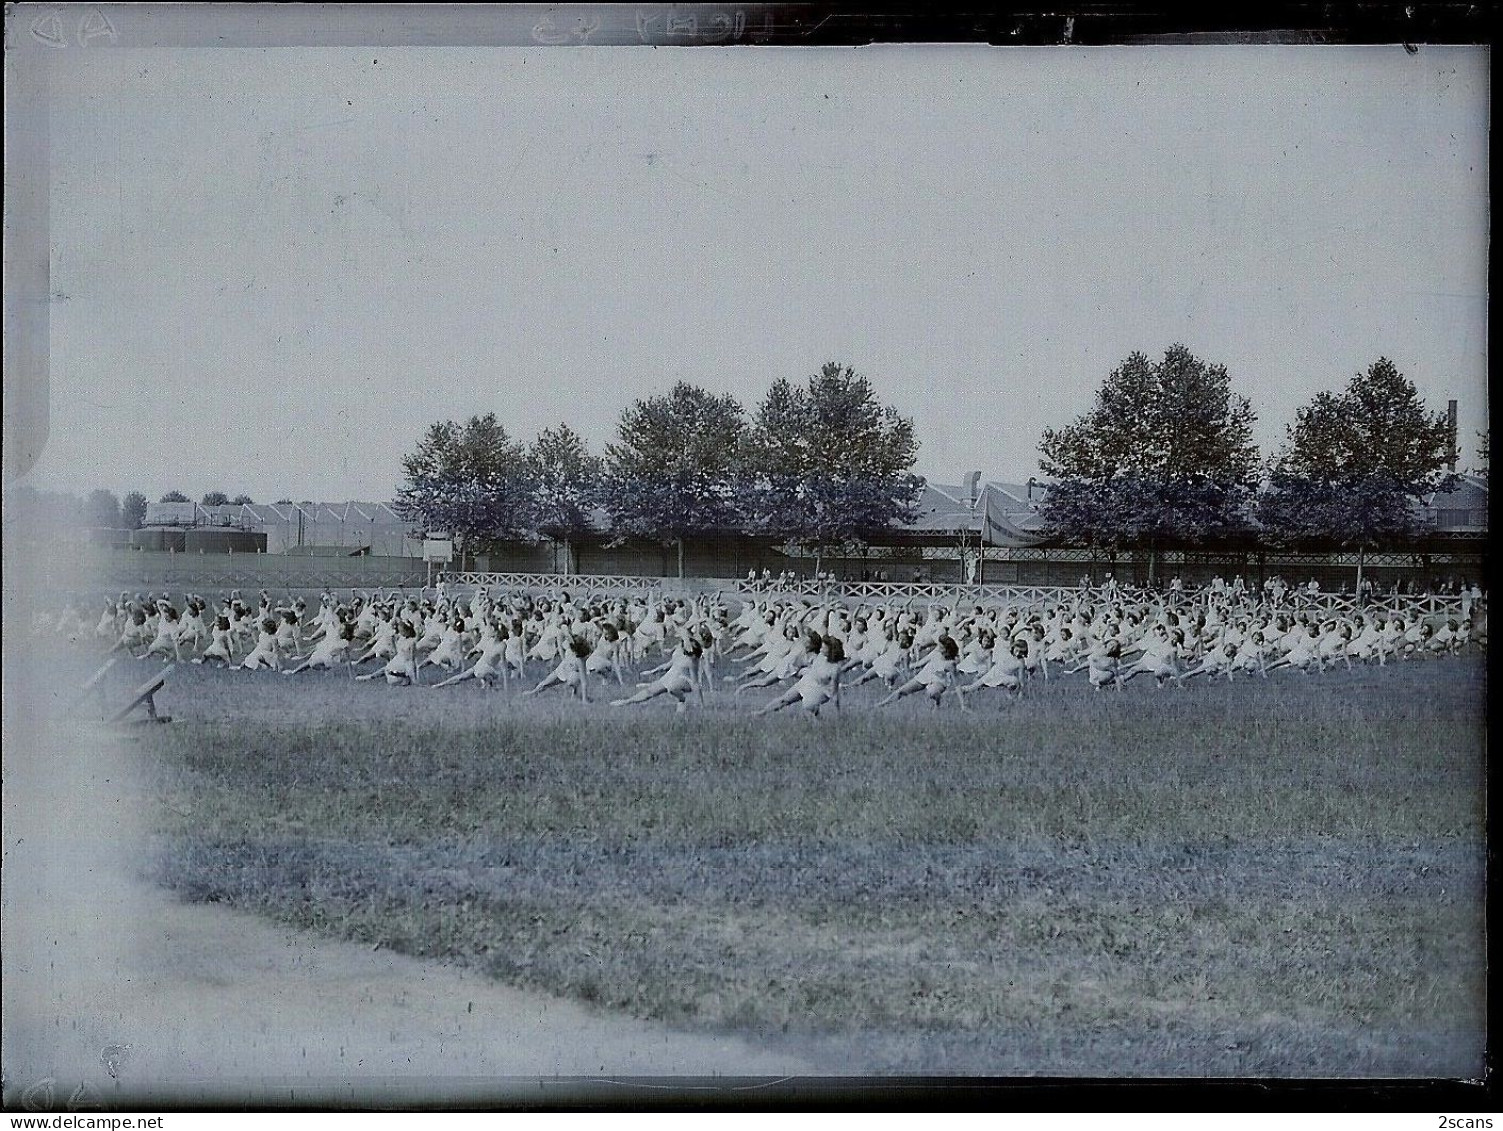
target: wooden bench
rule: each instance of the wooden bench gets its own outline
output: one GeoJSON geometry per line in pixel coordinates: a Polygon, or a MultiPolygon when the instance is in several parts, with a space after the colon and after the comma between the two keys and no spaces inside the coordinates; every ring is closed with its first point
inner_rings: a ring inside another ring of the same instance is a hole
{"type": "Polygon", "coordinates": [[[118,661],[118,657],[111,657],[80,687],[79,702],[84,702],[91,693],[99,689],[102,680],[106,673],[112,669],[118,661]]]}
{"type": "Polygon", "coordinates": [[[113,723],[122,722],[136,707],[144,704],[150,721],[165,723],[170,721],[170,716],[159,715],[154,704],[154,695],[163,688],[168,677],[174,669],[175,665],[170,665],[156,675],[150,678],[138,688],[127,705],[112,716],[109,721],[113,723]]]}

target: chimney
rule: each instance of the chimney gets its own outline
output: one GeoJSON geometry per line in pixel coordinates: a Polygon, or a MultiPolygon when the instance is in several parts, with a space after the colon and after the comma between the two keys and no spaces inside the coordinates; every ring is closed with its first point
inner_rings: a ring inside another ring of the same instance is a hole
{"type": "Polygon", "coordinates": [[[977,499],[977,487],[980,476],[980,471],[972,471],[967,477],[966,481],[968,488],[968,502],[970,507],[974,509],[977,499]]]}
{"type": "Polygon", "coordinates": [[[1448,419],[1450,439],[1450,457],[1448,463],[1448,471],[1456,473],[1458,438],[1458,402],[1452,398],[1448,403],[1448,419]]]}

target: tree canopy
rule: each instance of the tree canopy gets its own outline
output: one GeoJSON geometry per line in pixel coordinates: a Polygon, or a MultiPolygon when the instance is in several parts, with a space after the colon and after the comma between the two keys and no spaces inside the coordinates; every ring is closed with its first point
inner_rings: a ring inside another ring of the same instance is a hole
{"type": "MultiPolygon", "coordinates": [[[[524,448],[491,414],[430,425],[404,463],[397,512],[428,530],[447,530],[464,550],[486,540],[552,538],[562,543],[591,531],[594,507],[606,511],[613,535],[679,545],[681,570],[684,539],[734,532],[762,535],[820,550],[858,542],[913,519],[924,481],[913,473],[919,446],[912,421],[880,399],[869,380],[847,365],[830,361],[804,382],[775,379],[749,419],[738,400],[683,381],[664,394],[637,400],[622,412],[602,460],[567,423],[543,430],[524,448]]],[[[1455,442],[1444,417],[1427,412],[1414,388],[1387,359],[1379,359],[1340,393],[1321,393],[1300,410],[1282,452],[1265,466],[1251,436],[1255,418],[1248,399],[1234,393],[1225,365],[1208,363],[1176,343],[1157,360],[1135,351],[1102,381],[1090,409],[1064,426],[1043,431],[1039,465],[1052,481],[1040,512],[1047,536],[1108,551],[1137,546],[1153,551],[1261,533],[1276,541],[1366,545],[1413,528],[1413,497],[1444,485],[1441,470],[1455,442]],[[1259,498],[1259,475],[1266,475],[1266,498],[1259,498]]]]}
{"type": "Polygon", "coordinates": [[[880,401],[869,380],[849,367],[831,361],[803,387],[782,378],[774,382],[759,407],[743,444],[742,467],[747,515],[751,529],[808,545],[824,547],[863,538],[894,523],[911,520],[924,480],[911,473],[918,449],[912,421],[880,401]]]}
{"type": "Polygon", "coordinates": [[[220,506],[227,505],[230,501],[229,497],[226,492],[218,491],[212,491],[207,493],[201,498],[201,506],[220,506]]]}
{"type": "Polygon", "coordinates": [[[95,489],[89,493],[84,504],[84,518],[88,526],[98,528],[118,528],[121,523],[121,513],[119,501],[113,492],[103,489],[95,489]]]}
{"type": "Polygon", "coordinates": [[[525,470],[525,454],[492,413],[471,417],[467,422],[443,421],[430,425],[415,450],[402,459],[405,480],[399,487],[394,509],[404,518],[421,525],[425,530],[447,531],[464,551],[488,539],[520,537],[529,531],[530,507],[525,470]]]}
{"type": "Polygon", "coordinates": [[[160,503],[185,503],[191,501],[187,495],[180,491],[176,490],[172,490],[161,497],[160,503]]]}
{"type": "Polygon", "coordinates": [[[599,496],[604,467],[600,458],[590,453],[583,439],[565,423],[556,428],[542,430],[526,451],[526,466],[532,510],[531,523],[536,530],[551,537],[568,538],[591,530],[590,513],[599,496]]]}
{"type": "Polygon", "coordinates": [[[1338,392],[1323,391],[1296,412],[1296,421],[1286,428],[1286,442],[1271,464],[1268,487],[1260,501],[1258,518],[1272,538],[1289,543],[1332,543],[1369,548],[1383,541],[1414,534],[1418,527],[1413,498],[1444,487],[1449,479],[1444,467],[1454,456],[1455,439],[1445,413],[1430,413],[1413,385],[1388,358],[1380,358],[1338,392]]]}
{"type": "Polygon", "coordinates": [[[139,491],[131,491],[125,495],[120,508],[121,522],[124,527],[130,529],[139,529],[144,521],[148,506],[148,501],[145,495],[139,491]]]}
{"type": "Polygon", "coordinates": [[[1258,472],[1259,454],[1251,436],[1255,416],[1247,399],[1233,394],[1225,366],[1205,363],[1181,344],[1174,344],[1157,363],[1136,351],[1101,384],[1092,409],[1062,429],[1045,429],[1040,445],[1042,470],[1055,479],[1040,511],[1052,535],[1112,549],[1167,540],[1194,543],[1245,530],[1258,472]]]}
{"type": "Polygon", "coordinates": [[[733,396],[717,396],[686,382],[678,382],[668,394],[638,400],[624,410],[618,423],[616,440],[607,446],[602,498],[619,533],[681,544],[686,536],[738,528],[743,523],[737,461],[746,425],[744,410],[733,396]]]}

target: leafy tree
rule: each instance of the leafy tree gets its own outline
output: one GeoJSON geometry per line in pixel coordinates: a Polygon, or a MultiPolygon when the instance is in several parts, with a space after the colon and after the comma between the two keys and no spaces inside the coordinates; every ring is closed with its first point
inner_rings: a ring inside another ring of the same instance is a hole
{"type": "Polygon", "coordinates": [[[118,528],[121,523],[121,511],[119,501],[113,492],[102,489],[95,489],[88,495],[84,505],[84,514],[85,524],[92,528],[118,528]]]}
{"type": "Polygon", "coordinates": [[[184,503],[192,501],[182,491],[172,490],[163,496],[159,501],[163,503],[184,503]]]}
{"type": "Polygon", "coordinates": [[[292,505],[294,501],[290,498],[281,498],[277,500],[275,505],[292,505]]]}
{"type": "Polygon", "coordinates": [[[425,530],[442,530],[450,533],[463,554],[491,539],[515,538],[528,532],[530,521],[530,503],[525,472],[525,454],[502,427],[492,412],[460,424],[452,420],[430,424],[415,450],[402,459],[406,481],[399,487],[394,510],[407,520],[420,524],[425,530]]]}
{"type": "Polygon", "coordinates": [[[219,491],[212,491],[207,493],[201,498],[201,506],[221,506],[229,503],[229,497],[226,493],[219,491]]]}
{"type": "Polygon", "coordinates": [[[833,546],[862,539],[897,522],[911,521],[924,481],[911,473],[918,449],[912,421],[879,400],[868,379],[832,361],[800,388],[781,378],[773,384],[758,409],[742,450],[749,514],[754,529],[815,548],[817,554],[833,546]]]}
{"type": "Polygon", "coordinates": [[[1386,358],[1380,358],[1338,393],[1323,391],[1297,411],[1295,423],[1286,427],[1286,443],[1271,464],[1268,487],[1260,501],[1258,517],[1271,539],[1290,544],[1337,544],[1359,550],[1358,582],[1367,550],[1412,536],[1420,529],[1413,504],[1415,496],[1442,489],[1454,480],[1444,469],[1453,456],[1455,439],[1445,413],[1429,413],[1412,383],[1386,358]]]}
{"type": "Polygon", "coordinates": [[[240,494],[229,500],[232,505],[244,505],[253,504],[254,500],[248,495],[244,494],[240,494]]]}
{"type": "Polygon", "coordinates": [[[582,438],[564,423],[556,429],[543,429],[526,452],[526,471],[530,483],[533,526],[541,533],[563,544],[566,563],[569,556],[571,539],[592,530],[590,511],[598,499],[604,463],[590,452],[582,438]]]}
{"type": "Polygon", "coordinates": [[[1478,475],[1485,483],[1488,479],[1490,448],[1490,429],[1477,433],[1479,441],[1476,451],[1479,462],[1474,469],[1474,474],[1478,475]]]}
{"type": "Polygon", "coordinates": [[[122,525],[130,530],[139,529],[144,521],[149,501],[141,491],[131,491],[125,495],[120,508],[122,525]]]}
{"type": "Polygon", "coordinates": [[[657,539],[665,545],[678,544],[678,575],[683,576],[683,539],[688,536],[740,527],[742,520],[737,473],[737,455],[746,426],[744,411],[732,395],[718,396],[681,381],[667,394],[636,401],[621,413],[616,441],[608,446],[602,498],[618,535],[657,539]]]}
{"type": "Polygon", "coordinates": [[[1055,479],[1039,511],[1051,536],[1109,549],[1145,544],[1150,551],[1149,578],[1153,579],[1157,547],[1164,542],[1196,543],[1245,530],[1260,460],[1251,436],[1255,417],[1247,399],[1233,394],[1225,366],[1208,364],[1177,343],[1156,363],[1140,352],[1133,353],[1102,383],[1092,409],[1063,429],[1045,429],[1040,445],[1042,470],[1055,479]]]}

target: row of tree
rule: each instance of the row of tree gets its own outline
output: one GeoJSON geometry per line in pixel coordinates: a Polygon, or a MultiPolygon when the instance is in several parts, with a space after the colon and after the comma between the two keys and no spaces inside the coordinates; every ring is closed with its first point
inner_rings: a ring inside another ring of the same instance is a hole
{"type": "Polygon", "coordinates": [[[823,549],[855,540],[911,518],[924,482],[911,472],[919,449],[911,420],[880,400],[868,379],[849,367],[829,362],[803,385],[778,379],[750,416],[736,400],[681,381],[665,394],[638,400],[624,410],[603,458],[591,454],[581,437],[565,424],[543,431],[527,446],[513,439],[493,414],[431,424],[414,452],[404,458],[397,512],[428,530],[447,530],[466,550],[490,540],[570,539],[594,530],[596,509],[606,514],[613,535],[677,545],[680,575],[686,536],[737,531],[823,549]]]}
{"type": "Polygon", "coordinates": [[[1202,544],[1252,536],[1277,546],[1339,545],[1363,551],[1416,534],[1415,498],[1451,485],[1457,441],[1447,414],[1429,412],[1412,383],[1386,358],[1380,358],[1338,392],[1322,391],[1298,410],[1279,452],[1264,462],[1252,440],[1253,411],[1247,399],[1233,394],[1225,367],[1209,365],[1176,344],[1156,363],[1136,352],[1104,381],[1092,409],[1061,430],[1046,429],[1040,444],[1042,470],[1054,479],[1043,509],[1048,531],[1057,538],[1111,550],[1135,545],[1152,551],[1163,544],[1202,544]]]}
{"type": "MultiPolygon", "coordinates": [[[[494,414],[432,424],[404,461],[396,508],[417,527],[449,531],[466,551],[494,541],[553,539],[565,542],[596,529],[601,515],[613,537],[655,540],[682,550],[685,537],[739,531],[821,550],[868,541],[911,519],[924,482],[912,473],[919,447],[911,420],[878,398],[870,382],[849,367],[831,362],[801,385],[779,378],[750,414],[734,399],[682,382],[665,394],[638,400],[624,410],[601,458],[567,424],[540,432],[529,445],[512,438],[494,414]]],[[[1158,362],[1135,352],[1102,382],[1091,409],[1063,428],[1044,430],[1039,464],[1051,482],[1041,509],[1047,534],[1064,543],[1112,550],[1212,544],[1255,536],[1264,544],[1372,548],[1415,533],[1414,497],[1446,486],[1456,439],[1444,414],[1429,411],[1411,382],[1382,357],[1337,392],[1321,392],[1298,411],[1279,452],[1265,461],[1251,438],[1255,419],[1250,403],[1233,392],[1227,371],[1174,344],[1158,362]]],[[[148,507],[144,493],[97,490],[76,503],[79,522],[96,527],[140,527],[148,507]]],[[[202,505],[250,504],[249,495],[204,494],[202,505]]],[[[174,490],[162,502],[190,502],[189,496],[174,490]]],[[[1485,433],[1478,455],[1488,459],[1485,433]]]]}
{"type": "MultiPolygon", "coordinates": [[[[881,401],[865,376],[831,362],[802,385],[779,378],[749,415],[736,400],[683,382],[624,409],[602,459],[567,425],[545,430],[527,445],[512,438],[494,414],[432,424],[404,463],[397,511],[424,529],[448,531],[467,550],[491,540],[569,539],[593,530],[597,507],[614,537],[651,539],[678,547],[680,573],[684,538],[735,531],[824,550],[869,539],[912,518],[924,482],[912,472],[919,447],[911,420],[881,401]]],[[[1136,352],[1104,380],[1089,411],[1063,428],[1044,431],[1040,465],[1051,481],[1041,510],[1047,533],[1062,542],[1104,550],[1211,544],[1253,536],[1276,545],[1342,545],[1365,549],[1415,533],[1414,497],[1446,486],[1456,441],[1445,415],[1428,411],[1413,385],[1383,357],[1338,392],[1322,392],[1299,410],[1279,453],[1265,461],[1252,438],[1255,416],[1249,401],[1233,392],[1225,366],[1208,364],[1177,343],[1158,362],[1136,352]]]]}
{"type": "MultiPolygon", "coordinates": [[[[83,499],[79,518],[82,525],[93,528],[112,529],[138,529],[143,525],[149,504],[146,495],[139,491],[129,491],[122,499],[107,489],[94,489],[83,499]]],[[[210,491],[199,500],[202,506],[241,505],[255,502],[250,496],[242,494],[232,498],[224,492],[210,491]]],[[[161,503],[187,503],[193,501],[181,491],[172,490],[160,498],[161,503]]]]}

